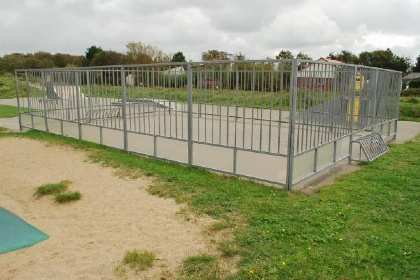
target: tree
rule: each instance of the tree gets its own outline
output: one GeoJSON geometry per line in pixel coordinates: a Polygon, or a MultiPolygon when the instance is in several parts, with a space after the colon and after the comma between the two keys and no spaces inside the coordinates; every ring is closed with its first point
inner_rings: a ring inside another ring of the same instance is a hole
{"type": "Polygon", "coordinates": [[[126,44],[127,50],[127,57],[128,63],[143,64],[151,63],[168,62],[172,60],[169,54],[167,54],[160,50],[158,50],[156,46],[148,45],[141,42],[130,42],[126,44]]]}
{"type": "Polygon", "coordinates": [[[244,54],[240,52],[238,54],[237,52],[234,56],[234,60],[241,61],[245,60],[246,58],[246,54],[244,54]]]}
{"type": "Polygon", "coordinates": [[[172,62],[186,62],[186,59],[183,53],[179,51],[180,52],[175,53],[172,58],[171,61],[172,62]]]}
{"type": "Polygon", "coordinates": [[[397,55],[392,53],[392,52],[389,48],[386,50],[378,50],[370,52],[365,51],[359,54],[359,58],[358,59],[360,64],[368,66],[394,70],[404,72],[402,73],[407,73],[411,66],[410,59],[406,57],[401,57],[397,55]]]}
{"type": "Polygon", "coordinates": [[[276,59],[294,59],[294,57],[292,53],[290,52],[292,51],[286,50],[281,50],[277,56],[276,55],[276,59]]]}
{"type": "Polygon", "coordinates": [[[412,67],[412,72],[420,72],[420,55],[419,55],[416,60],[416,64],[412,67]]]}
{"type": "Polygon", "coordinates": [[[224,51],[212,50],[208,50],[207,52],[203,52],[202,55],[202,60],[205,61],[218,61],[231,60],[232,58],[232,54],[230,54],[224,51]]]}
{"type": "Polygon", "coordinates": [[[302,52],[299,52],[296,56],[297,59],[306,60],[313,60],[311,59],[313,58],[308,55],[302,52]]]}
{"type": "Polygon", "coordinates": [[[96,53],[94,57],[91,61],[90,65],[93,66],[116,65],[120,65],[123,64],[124,60],[124,55],[120,53],[113,51],[102,51],[97,53],[96,53]]]}
{"type": "Polygon", "coordinates": [[[343,50],[341,52],[336,54],[332,52],[328,55],[328,58],[337,60],[345,63],[358,64],[358,57],[354,54],[349,51],[343,50]]]}
{"type": "Polygon", "coordinates": [[[85,53],[86,61],[87,66],[91,66],[91,62],[95,56],[96,55],[101,52],[103,52],[103,49],[100,47],[98,47],[94,45],[90,47],[89,47],[85,53]]]}

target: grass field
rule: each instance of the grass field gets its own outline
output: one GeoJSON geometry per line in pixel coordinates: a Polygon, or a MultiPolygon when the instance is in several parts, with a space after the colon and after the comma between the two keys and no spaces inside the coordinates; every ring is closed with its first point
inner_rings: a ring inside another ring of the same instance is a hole
{"type": "Polygon", "coordinates": [[[184,261],[181,279],[417,279],[420,274],[420,163],[420,136],[405,145],[392,146],[389,153],[371,164],[362,166],[361,170],[340,178],[333,185],[323,188],[316,195],[308,196],[297,191],[288,192],[241,179],[218,175],[204,170],[137,156],[91,143],[34,131],[19,134],[1,133],[0,137],[23,137],[42,140],[56,144],[69,145],[75,148],[89,150],[91,161],[122,169],[122,174],[141,174],[158,177],[157,182],[148,190],[155,195],[174,198],[178,203],[186,203],[195,214],[206,214],[218,220],[209,230],[209,235],[233,236],[216,242],[223,256],[202,255],[190,257],[184,261]],[[218,264],[239,257],[237,275],[225,275],[218,264]]]}

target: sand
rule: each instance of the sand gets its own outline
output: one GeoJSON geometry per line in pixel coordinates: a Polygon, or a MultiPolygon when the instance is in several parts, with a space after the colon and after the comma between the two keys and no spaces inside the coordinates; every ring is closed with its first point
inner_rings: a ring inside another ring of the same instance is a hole
{"type": "Polygon", "coordinates": [[[27,248],[0,255],[0,279],[172,279],[179,272],[186,257],[211,252],[211,243],[203,232],[205,223],[196,218],[188,221],[179,213],[182,207],[173,200],[160,198],[149,194],[146,189],[152,182],[150,178],[130,179],[118,178],[115,169],[88,162],[87,152],[63,146],[50,145],[36,140],[9,138],[0,138],[0,205],[18,215],[26,221],[50,236],[48,240],[27,248]],[[157,259],[150,270],[136,274],[129,269],[120,275],[115,275],[115,268],[119,266],[126,251],[134,249],[153,251],[157,259]],[[51,196],[40,197],[34,196],[35,189],[42,184],[59,182],[63,180],[71,180],[69,191],[81,191],[82,200],[65,204],[57,204],[51,196]]]}

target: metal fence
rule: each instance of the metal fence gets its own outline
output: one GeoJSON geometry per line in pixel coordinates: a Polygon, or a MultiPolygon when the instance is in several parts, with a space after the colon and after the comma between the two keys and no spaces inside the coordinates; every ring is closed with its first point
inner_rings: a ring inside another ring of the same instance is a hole
{"type": "Polygon", "coordinates": [[[296,60],[265,60],[259,61],[200,62],[51,69],[16,70],[16,81],[20,126],[86,140],[137,153],[281,185],[291,190],[294,185],[344,159],[361,159],[360,151],[355,146],[357,138],[373,132],[379,132],[384,138],[395,137],[397,130],[398,104],[401,85],[401,73],[387,70],[353,65],[296,60]]]}

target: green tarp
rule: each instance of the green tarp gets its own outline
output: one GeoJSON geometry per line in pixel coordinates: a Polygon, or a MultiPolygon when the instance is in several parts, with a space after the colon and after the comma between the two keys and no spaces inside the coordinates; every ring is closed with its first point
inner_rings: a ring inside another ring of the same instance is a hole
{"type": "Polygon", "coordinates": [[[42,241],[46,240],[49,236],[40,231],[17,216],[11,212],[7,210],[0,206],[0,254],[6,253],[12,251],[31,246],[42,241]]]}

